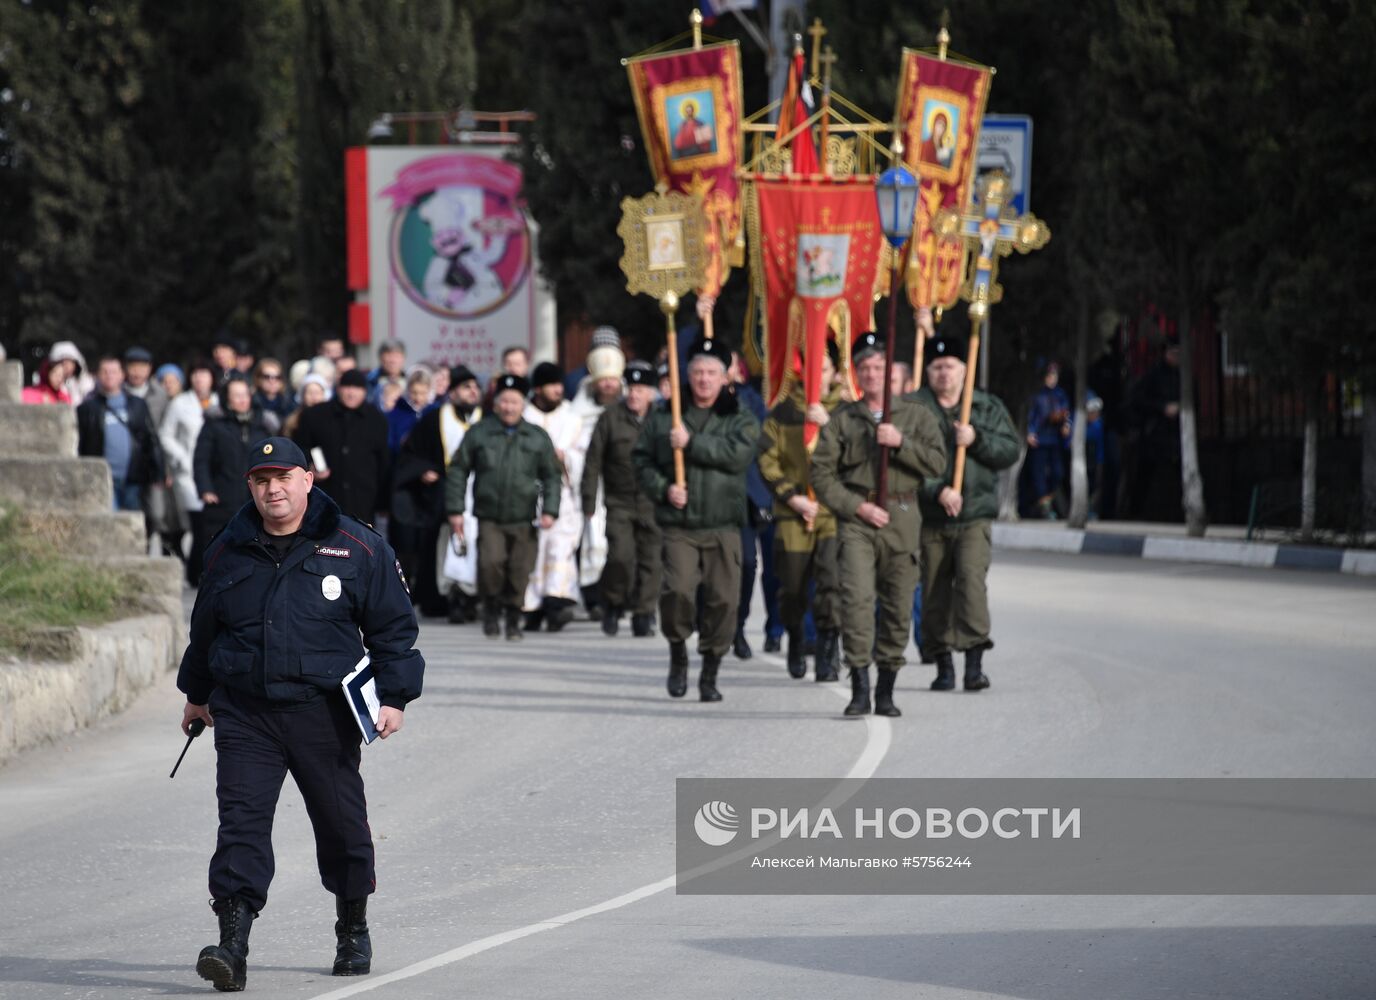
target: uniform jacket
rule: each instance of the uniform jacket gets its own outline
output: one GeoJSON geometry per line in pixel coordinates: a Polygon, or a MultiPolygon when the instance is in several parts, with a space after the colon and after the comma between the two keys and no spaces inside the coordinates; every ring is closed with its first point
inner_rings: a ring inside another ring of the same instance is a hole
{"type": "MultiPolygon", "coordinates": [[[[860,505],[875,499],[870,495],[877,489],[879,448],[876,441],[877,425],[866,403],[858,401],[840,406],[834,411],[830,421],[822,430],[813,454],[812,479],[817,498],[841,518],[853,520],[860,505]]],[[[894,400],[889,420],[903,435],[902,445],[891,451],[888,468],[888,492],[891,497],[916,494],[927,477],[939,475],[946,462],[946,451],[936,419],[929,411],[915,403],[901,398],[894,400]]]]}
{"type": "Polygon", "coordinates": [[[646,418],[636,418],[621,400],[607,407],[597,421],[586,454],[580,489],[584,512],[595,510],[599,478],[602,484],[606,506],[634,510],[649,515],[653,514],[654,503],[642,491],[632,459],[632,453],[646,418]]]}
{"type": "Polygon", "coordinates": [[[312,447],[321,447],[330,471],[329,478],[318,481],[318,485],[351,517],[370,522],[389,496],[388,482],[391,456],[387,445],[388,427],[385,415],[375,407],[364,404],[351,410],[335,398],[304,410],[293,438],[309,459],[312,447]]]}
{"type": "MultiPolygon", "coordinates": [[[[806,412],[804,391],[802,385],[795,385],[790,395],[773,408],[763,425],[760,445],[759,468],[773,496],[773,513],[776,520],[801,520],[801,516],[788,505],[788,500],[795,495],[806,495],[811,482],[811,457],[804,443],[804,427],[806,412]]],[[[819,534],[827,534],[834,530],[835,515],[823,504],[819,510],[815,524],[819,534]]],[[[840,402],[839,391],[834,391],[821,401],[833,413],[840,402]]]]}
{"type": "MultiPolygon", "coordinates": [[[[996,517],[998,512],[997,472],[1014,464],[1018,458],[1020,447],[1017,433],[1005,407],[997,397],[976,389],[972,395],[971,422],[977,436],[968,450],[962,487],[963,504],[960,516],[954,520],[960,523],[996,517]]],[[[924,521],[934,525],[950,524],[952,520],[936,500],[942,489],[953,484],[956,449],[953,424],[959,415],[959,404],[949,410],[942,408],[929,387],[923,388],[904,397],[926,408],[938,421],[947,452],[947,459],[943,473],[925,480],[919,496],[924,521]]]]}
{"type": "Polygon", "coordinates": [[[218,495],[220,503],[204,507],[208,535],[217,531],[228,522],[251,497],[245,475],[251,461],[251,446],[269,436],[260,413],[252,409],[245,420],[239,420],[231,412],[205,422],[197,438],[193,459],[194,477],[198,496],[208,492],[218,495]]]}
{"type": "Polygon", "coordinates": [[[470,473],[474,476],[473,513],[478,519],[503,524],[529,523],[535,519],[538,505],[543,501],[542,513],[558,517],[563,471],[556,458],[550,437],[544,430],[522,419],[510,433],[495,414],[489,414],[467,432],[446,476],[445,505],[448,514],[461,514],[465,511],[467,482],[470,473]]]}
{"type": "MultiPolygon", "coordinates": [[[[145,484],[163,480],[166,471],[161,445],[148,408],[142,399],[125,392],[129,430],[131,438],[131,454],[126,482],[133,484],[145,484]]],[[[104,423],[107,408],[106,397],[97,390],[77,407],[78,432],[79,436],[78,454],[82,456],[105,457],[104,423]]]]}
{"type": "Polygon", "coordinates": [[[692,435],[684,454],[688,502],[682,510],[669,504],[665,491],[673,481],[674,463],[668,436],[673,422],[667,400],[656,406],[647,417],[632,453],[641,489],[654,501],[656,522],[662,527],[697,529],[739,528],[744,520],[747,498],[746,473],[754,457],[759,435],[759,422],[741,407],[735,396],[724,390],[711,408],[685,407],[682,421],[692,435]]]}
{"type": "Polygon", "coordinates": [[[400,709],[420,695],[425,661],[414,647],[418,630],[411,602],[393,551],[377,533],[344,514],[319,488],[313,489],[297,542],[278,566],[274,551],[261,540],[262,521],[254,503],[246,504],[209,546],[190,626],[190,641],[181,662],[176,684],[192,704],[204,705],[217,685],[280,703],[304,702],[336,687],[368,651],[381,704],[400,709]]]}

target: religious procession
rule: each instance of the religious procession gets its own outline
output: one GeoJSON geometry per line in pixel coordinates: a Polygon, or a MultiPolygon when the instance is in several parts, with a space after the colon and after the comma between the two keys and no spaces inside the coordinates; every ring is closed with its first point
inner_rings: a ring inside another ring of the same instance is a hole
{"type": "Polygon", "coordinates": [[[0,794],[0,845],[14,872],[0,995],[34,997],[257,990],[275,996],[747,996],[1018,997],[1376,995],[1373,754],[1376,408],[1361,396],[1376,361],[1354,303],[1362,282],[1323,224],[1336,185],[1364,190],[1329,109],[1359,105],[1376,15],[1355,5],[1042,4],[861,6],[801,0],[456,3],[451,0],[180,5],[114,0],[93,5],[0,0],[0,404],[0,794]]]}

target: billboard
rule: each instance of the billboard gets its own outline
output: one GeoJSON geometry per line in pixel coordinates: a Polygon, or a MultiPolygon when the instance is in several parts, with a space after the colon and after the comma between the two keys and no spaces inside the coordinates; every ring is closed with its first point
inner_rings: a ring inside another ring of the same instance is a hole
{"type": "Polygon", "coordinates": [[[555,358],[555,310],[553,292],[538,276],[537,227],[523,205],[521,169],[489,147],[353,147],[346,152],[346,176],[349,286],[356,297],[350,311],[350,338],[366,362],[374,358],[378,344],[392,338],[406,344],[408,360],[448,366],[463,363],[484,377],[498,368],[502,351],[509,346],[524,346],[536,360],[555,358]]]}

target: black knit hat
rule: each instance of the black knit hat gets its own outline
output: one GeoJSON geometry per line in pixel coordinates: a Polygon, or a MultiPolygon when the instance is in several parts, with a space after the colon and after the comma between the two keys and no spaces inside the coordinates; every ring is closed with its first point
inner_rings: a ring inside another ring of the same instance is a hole
{"type": "Polygon", "coordinates": [[[477,381],[477,376],[465,365],[460,364],[450,369],[450,384],[451,388],[456,387],[468,381],[477,381]]]}

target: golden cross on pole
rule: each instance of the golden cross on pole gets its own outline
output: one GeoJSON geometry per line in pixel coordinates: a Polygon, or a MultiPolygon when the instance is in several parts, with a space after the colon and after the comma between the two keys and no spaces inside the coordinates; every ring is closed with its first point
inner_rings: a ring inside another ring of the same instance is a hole
{"type": "MultiPolygon", "coordinates": [[[[1042,248],[1050,239],[1050,227],[1030,213],[1020,216],[1007,203],[1011,191],[1008,178],[1002,171],[992,171],[979,179],[971,211],[963,214],[955,209],[942,209],[933,220],[933,228],[939,237],[959,239],[966,249],[966,278],[960,296],[970,302],[971,333],[966,361],[967,368],[962,398],[960,423],[969,423],[982,326],[987,319],[990,306],[1002,300],[1003,289],[996,280],[999,259],[1008,256],[1015,250],[1022,254],[1042,248]]],[[[958,494],[962,488],[966,449],[962,446],[957,449],[952,487],[958,494]]]]}
{"type": "Polygon", "coordinates": [[[823,174],[829,177],[832,173],[831,160],[828,154],[827,146],[829,134],[829,123],[831,100],[831,68],[837,58],[832,48],[828,45],[821,56],[823,87],[820,123],[820,144],[823,174]]]}
{"type": "Polygon", "coordinates": [[[822,37],[828,33],[820,18],[814,18],[813,24],[807,29],[807,33],[812,36],[811,76],[817,79],[819,72],[820,53],[822,37]]]}

